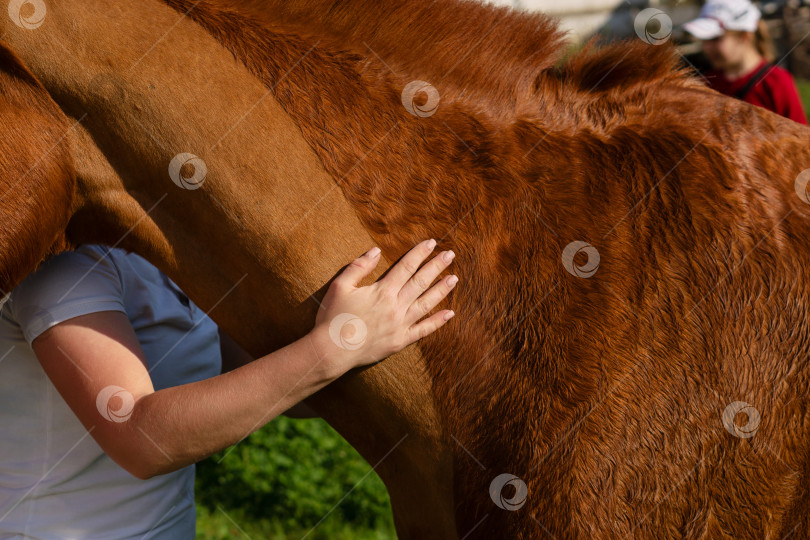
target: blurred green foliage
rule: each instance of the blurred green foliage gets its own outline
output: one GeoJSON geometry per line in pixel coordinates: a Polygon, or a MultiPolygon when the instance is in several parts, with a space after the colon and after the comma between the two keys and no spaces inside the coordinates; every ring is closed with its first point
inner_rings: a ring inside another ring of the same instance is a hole
{"type": "Polygon", "coordinates": [[[366,461],[338,434],[321,419],[297,420],[280,417],[240,443],[198,464],[196,491],[198,510],[198,538],[212,539],[245,537],[258,538],[301,538],[308,533],[310,539],[333,538],[386,540],[396,538],[388,495],[382,482],[366,461]]]}
{"type": "Polygon", "coordinates": [[[806,80],[797,79],[796,81],[801,100],[803,104],[804,110],[806,115],[810,116],[810,81],[806,80]]]}

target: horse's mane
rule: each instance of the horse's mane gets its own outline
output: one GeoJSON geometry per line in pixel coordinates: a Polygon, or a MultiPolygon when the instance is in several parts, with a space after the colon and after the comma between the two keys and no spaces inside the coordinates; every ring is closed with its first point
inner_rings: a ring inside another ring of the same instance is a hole
{"type": "Polygon", "coordinates": [[[497,116],[514,113],[518,100],[531,94],[535,77],[544,70],[553,66],[560,56],[564,37],[552,19],[540,14],[520,13],[512,9],[488,5],[472,0],[353,0],[304,0],[292,2],[285,0],[217,0],[220,4],[234,6],[246,13],[252,14],[272,26],[281,27],[321,39],[327,37],[340,47],[365,56],[379,58],[395,73],[415,79],[427,81],[439,89],[444,100],[463,96],[468,103],[475,103],[488,114],[497,116]]]}
{"type": "Polygon", "coordinates": [[[232,7],[257,18],[269,27],[296,33],[333,50],[343,50],[382,61],[387,69],[408,80],[424,80],[438,88],[444,101],[463,100],[479,114],[505,121],[537,110],[536,98],[548,93],[547,83],[565,77],[568,88],[577,88],[590,92],[612,88],[626,89],[636,84],[681,78],[685,72],[677,69],[677,56],[669,45],[656,48],[641,42],[616,44],[600,47],[596,37],[587,42],[581,51],[559,65],[565,46],[565,36],[558,28],[555,20],[541,13],[522,12],[473,0],[300,0],[214,0],[225,8],[232,7]]]}

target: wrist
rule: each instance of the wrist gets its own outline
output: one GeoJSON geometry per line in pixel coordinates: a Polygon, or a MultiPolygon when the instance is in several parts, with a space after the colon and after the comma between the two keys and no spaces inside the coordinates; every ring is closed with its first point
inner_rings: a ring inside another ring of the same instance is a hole
{"type": "Polygon", "coordinates": [[[328,329],[320,325],[316,325],[304,338],[309,344],[311,350],[312,350],[320,372],[324,373],[325,378],[335,380],[347,372],[352,366],[351,362],[346,356],[346,351],[342,349],[334,343],[329,334],[328,329]]]}

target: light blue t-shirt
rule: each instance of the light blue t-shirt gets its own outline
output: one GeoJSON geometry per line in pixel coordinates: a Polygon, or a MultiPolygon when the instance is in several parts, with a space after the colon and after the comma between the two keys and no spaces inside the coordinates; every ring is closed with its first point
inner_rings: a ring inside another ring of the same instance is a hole
{"type": "Polygon", "coordinates": [[[42,369],[29,344],[48,328],[75,317],[101,311],[125,312],[142,347],[155,390],[202,380],[220,374],[221,362],[217,326],[166,276],[138,255],[115,249],[87,245],[52,258],[15,288],[0,312],[0,538],[79,539],[192,539],[195,533],[194,466],[146,480],[134,478],[107,456],[69,408],[42,369]]]}

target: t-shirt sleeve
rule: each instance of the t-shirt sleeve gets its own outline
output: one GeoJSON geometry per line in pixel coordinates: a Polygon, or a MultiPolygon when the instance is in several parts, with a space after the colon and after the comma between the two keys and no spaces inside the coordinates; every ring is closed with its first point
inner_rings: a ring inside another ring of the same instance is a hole
{"type": "Polygon", "coordinates": [[[76,317],[102,311],[118,311],[126,313],[123,298],[123,286],[119,271],[108,249],[97,246],[81,246],[75,251],[62,253],[51,258],[44,263],[32,274],[26,277],[10,294],[9,309],[22,330],[26,341],[30,344],[40,335],[53,326],[76,317]]]}

